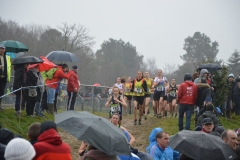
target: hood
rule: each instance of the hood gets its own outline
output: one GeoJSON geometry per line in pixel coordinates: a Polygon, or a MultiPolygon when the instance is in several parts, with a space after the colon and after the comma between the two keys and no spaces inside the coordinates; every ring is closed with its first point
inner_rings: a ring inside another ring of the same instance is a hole
{"type": "Polygon", "coordinates": [[[161,131],[163,130],[160,128],[154,128],[151,132],[149,136],[149,143],[150,143],[148,147],[147,146],[146,150],[149,154],[150,152],[151,147],[157,143],[156,140],[156,134],[161,131]]]}
{"type": "Polygon", "coordinates": [[[202,78],[204,73],[208,73],[208,70],[206,69],[202,69],[200,73],[199,79],[201,80],[201,78],[202,78]]]}
{"type": "Polygon", "coordinates": [[[44,142],[49,143],[53,145],[58,145],[62,144],[62,142],[61,137],[60,137],[55,129],[50,129],[46,131],[45,131],[41,134],[40,134],[38,138],[38,142],[44,142]]]}
{"type": "Polygon", "coordinates": [[[194,83],[191,81],[185,81],[184,83],[188,85],[188,86],[192,86],[194,83]]]}
{"type": "Polygon", "coordinates": [[[209,84],[205,83],[199,83],[197,84],[198,88],[210,88],[209,84]]]}

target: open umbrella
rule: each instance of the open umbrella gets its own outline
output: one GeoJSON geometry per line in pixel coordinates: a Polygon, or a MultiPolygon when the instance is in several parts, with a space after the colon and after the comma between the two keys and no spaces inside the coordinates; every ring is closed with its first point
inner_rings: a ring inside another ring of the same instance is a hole
{"type": "Polygon", "coordinates": [[[6,52],[7,55],[11,57],[9,58],[13,58],[12,59],[20,57],[25,55],[25,53],[23,52],[16,53],[12,52],[6,52]]]}
{"type": "Polygon", "coordinates": [[[182,131],[177,133],[170,142],[169,146],[173,148],[172,149],[176,150],[185,155],[196,160],[232,160],[236,158],[237,158],[237,156],[235,152],[226,144],[223,141],[220,137],[213,135],[208,134],[201,131],[190,131],[184,130],[182,131]]]}
{"type": "Polygon", "coordinates": [[[208,63],[204,64],[200,64],[198,68],[198,69],[202,69],[213,70],[221,70],[222,69],[221,65],[212,63],[208,63]]]}
{"type": "Polygon", "coordinates": [[[6,48],[6,52],[12,52],[16,53],[23,52],[27,52],[29,50],[27,46],[22,43],[18,41],[10,40],[6,40],[8,41],[4,41],[0,42],[0,44],[3,44],[6,48]]]}
{"type": "Polygon", "coordinates": [[[15,59],[12,63],[13,65],[20,64],[32,64],[39,63],[43,63],[43,60],[37,57],[33,56],[23,56],[25,57],[20,57],[15,59]]]}
{"type": "Polygon", "coordinates": [[[39,66],[39,70],[40,72],[45,71],[47,71],[51,69],[52,68],[56,67],[56,65],[50,61],[45,57],[44,56],[40,56],[40,57],[43,61],[43,63],[40,63],[39,66]]]}
{"type": "Polygon", "coordinates": [[[67,62],[79,62],[79,61],[78,57],[74,54],[70,52],[64,51],[54,51],[50,52],[47,56],[46,54],[46,58],[50,60],[50,61],[54,61],[67,62]]]}
{"type": "Polygon", "coordinates": [[[130,147],[126,137],[123,131],[118,127],[117,127],[104,118],[96,116],[88,112],[66,111],[55,115],[55,122],[59,128],[61,128],[75,137],[93,146],[109,155],[131,155],[130,151],[130,147]]]}

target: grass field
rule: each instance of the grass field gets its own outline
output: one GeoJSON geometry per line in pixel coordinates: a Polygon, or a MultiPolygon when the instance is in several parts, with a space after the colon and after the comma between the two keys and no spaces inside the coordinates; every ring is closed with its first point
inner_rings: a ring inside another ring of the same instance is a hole
{"type": "MultiPolygon", "coordinates": [[[[133,115],[123,115],[123,120],[122,125],[134,136],[136,140],[133,146],[137,148],[141,151],[145,151],[145,148],[149,145],[148,138],[150,133],[153,128],[160,127],[171,135],[172,135],[178,132],[178,118],[163,118],[159,119],[154,117],[151,113],[146,121],[142,119],[142,125],[138,125],[134,126],[133,123],[133,115]]],[[[0,112],[0,124],[5,128],[7,128],[12,131],[16,134],[20,135],[26,138],[27,131],[29,125],[35,122],[39,122],[40,123],[47,120],[54,120],[53,116],[47,113],[43,113],[47,116],[43,117],[39,117],[35,116],[34,118],[28,117],[24,111],[20,119],[14,115],[15,111],[11,108],[9,109],[5,109],[4,112],[0,112]]],[[[59,133],[64,141],[70,145],[72,152],[73,159],[77,159],[79,158],[78,154],[78,150],[81,142],[74,137],[70,135],[66,132],[59,129],[59,133]]],[[[231,120],[229,121],[222,117],[220,117],[221,122],[225,129],[233,129],[240,128],[240,117],[236,117],[233,113],[231,120]]],[[[108,118],[108,113],[99,112],[95,112],[96,115],[108,118]]],[[[192,118],[191,129],[194,129],[193,116],[192,118]]],[[[184,121],[185,123],[185,118],[184,121]]]]}

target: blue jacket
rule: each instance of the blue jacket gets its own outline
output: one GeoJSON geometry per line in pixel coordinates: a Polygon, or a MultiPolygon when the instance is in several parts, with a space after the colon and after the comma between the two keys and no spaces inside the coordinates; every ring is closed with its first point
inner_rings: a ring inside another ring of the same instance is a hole
{"type": "Polygon", "coordinates": [[[149,136],[149,145],[146,149],[147,153],[150,153],[150,151],[152,147],[153,146],[157,144],[156,139],[156,134],[161,131],[163,130],[160,128],[154,128],[149,136]]]}
{"type": "Polygon", "coordinates": [[[157,144],[153,146],[150,151],[150,156],[154,158],[154,160],[178,160],[180,157],[179,152],[175,151],[169,146],[164,150],[157,144]]]}

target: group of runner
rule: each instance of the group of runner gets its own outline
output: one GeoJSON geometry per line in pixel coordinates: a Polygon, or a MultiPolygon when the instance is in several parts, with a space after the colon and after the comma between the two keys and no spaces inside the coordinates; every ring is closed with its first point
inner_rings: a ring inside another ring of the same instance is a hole
{"type": "Polygon", "coordinates": [[[133,101],[134,125],[141,125],[141,121],[142,115],[146,121],[149,113],[149,103],[152,98],[154,117],[161,118],[165,118],[168,111],[173,118],[177,116],[176,108],[177,110],[177,93],[178,87],[175,79],[171,79],[171,82],[168,82],[167,78],[162,75],[162,70],[158,70],[156,78],[150,78],[149,72],[144,73],[140,71],[137,72],[137,76],[132,80],[130,76],[126,80],[119,77],[117,79],[117,83],[114,84],[112,88],[112,93],[110,97],[105,106],[110,108],[109,117],[111,118],[112,114],[116,113],[120,115],[120,124],[122,119],[122,114],[132,113],[132,99],[133,101]],[[137,117],[137,111],[138,113],[138,120],[137,117]]]}

